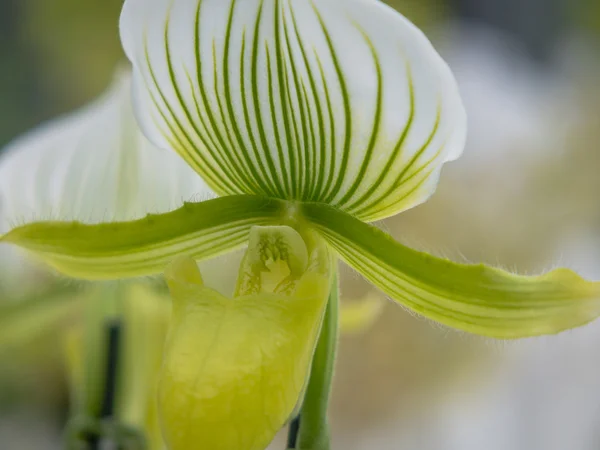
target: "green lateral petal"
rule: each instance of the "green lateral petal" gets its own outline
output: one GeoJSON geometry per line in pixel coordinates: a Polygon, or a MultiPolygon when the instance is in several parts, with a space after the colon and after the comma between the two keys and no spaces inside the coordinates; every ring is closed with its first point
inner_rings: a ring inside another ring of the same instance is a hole
{"type": "Polygon", "coordinates": [[[292,291],[283,293],[263,292],[229,298],[203,286],[201,277],[194,260],[184,259],[176,261],[166,273],[174,303],[173,316],[167,341],[159,391],[159,410],[168,450],[187,450],[199,447],[214,450],[263,450],[290,418],[305,389],[331,283],[331,260],[324,249],[326,265],[312,264],[296,282],[292,291]]]}
{"type": "Polygon", "coordinates": [[[510,339],[556,333],[588,323],[600,316],[600,283],[586,281],[570,270],[558,269],[540,276],[519,276],[481,264],[475,265],[459,264],[405,247],[380,230],[357,220],[344,213],[323,205],[307,204],[302,207],[304,215],[345,261],[393,299],[422,315],[449,326],[473,333],[497,338],[510,339]]]}
{"type": "Polygon", "coordinates": [[[0,234],[16,226],[43,220],[74,221],[93,223],[139,219],[150,213],[164,213],[180,207],[184,201],[209,198],[211,192],[197,174],[175,153],[162,150],[150,144],[140,132],[134,118],[131,103],[130,75],[124,71],[118,75],[114,83],[103,96],[93,103],[76,112],[42,126],[11,143],[0,158],[0,234]]]}
{"type": "Polygon", "coordinates": [[[175,149],[197,170],[214,190],[221,194],[248,193],[331,204],[364,220],[387,217],[424,201],[434,190],[442,164],[461,155],[466,133],[466,117],[452,73],[423,34],[404,17],[378,0],[126,0],[121,19],[121,37],[126,52],[134,67],[137,116],[147,136],[160,147],[175,149]]]}
{"type": "Polygon", "coordinates": [[[55,268],[67,275],[85,279],[115,279],[161,273],[169,262],[182,253],[198,259],[204,259],[230,251],[243,245],[247,240],[250,228],[254,225],[268,225],[279,221],[284,206],[281,201],[253,196],[231,196],[195,203],[185,203],[183,207],[175,211],[159,215],[151,215],[136,221],[89,225],[76,222],[38,222],[16,228],[0,238],[0,242],[12,243],[29,250],[55,268]]]}

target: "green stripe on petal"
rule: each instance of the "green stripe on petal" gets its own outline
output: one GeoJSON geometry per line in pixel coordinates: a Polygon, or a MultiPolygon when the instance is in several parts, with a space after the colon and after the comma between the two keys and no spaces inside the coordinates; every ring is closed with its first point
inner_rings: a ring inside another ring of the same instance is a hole
{"type": "Polygon", "coordinates": [[[137,115],[146,133],[156,145],[177,150],[217,193],[266,195],[284,199],[327,203],[364,220],[380,219],[409,208],[427,199],[435,188],[443,162],[457,158],[463,150],[466,131],[466,117],[453,75],[424,35],[403,16],[376,0],[126,0],[121,20],[121,36],[126,53],[134,65],[137,115]]]}
{"type": "Polygon", "coordinates": [[[115,279],[161,273],[164,269],[177,255],[186,254],[201,259],[219,255],[239,247],[246,243],[250,228],[255,225],[268,225],[279,222],[284,210],[283,202],[258,196],[230,196],[198,203],[185,203],[183,207],[170,213],[151,215],[139,220],[91,225],[78,222],[37,222],[15,228],[0,238],[0,242],[12,243],[29,250],[66,275],[86,279],[115,279]]]}
{"type": "Polygon", "coordinates": [[[570,270],[558,269],[540,276],[520,276],[481,264],[475,265],[459,264],[405,247],[383,232],[327,205],[304,204],[301,213],[346,262],[394,300],[424,316],[449,326],[473,333],[498,338],[510,339],[556,333],[588,323],[600,316],[600,283],[586,281],[570,270]]]}

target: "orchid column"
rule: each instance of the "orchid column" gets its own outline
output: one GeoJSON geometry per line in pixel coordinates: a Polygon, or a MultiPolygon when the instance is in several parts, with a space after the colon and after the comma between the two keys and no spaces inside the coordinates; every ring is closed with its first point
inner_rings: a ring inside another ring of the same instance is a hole
{"type": "MultiPolygon", "coordinates": [[[[263,450],[278,430],[304,406],[326,401],[327,391],[311,390],[310,366],[330,369],[331,359],[321,366],[312,356],[320,354],[318,340],[329,332],[326,310],[335,311],[337,260],[348,263],[392,299],[430,319],[461,330],[502,339],[554,333],[593,321],[600,312],[600,287],[563,268],[537,277],[522,277],[482,265],[461,265],[407,248],[370,224],[422,203],[434,192],[442,165],[462,154],[466,131],[465,113],[451,72],[422,33],[398,13],[376,0],[126,0],[121,21],[122,42],[134,69],[134,109],[143,131],[155,145],[178,153],[219,197],[205,202],[187,202],[171,211],[134,220],[97,223],[34,221],[12,229],[0,239],[27,248],[64,273],[88,279],[115,279],[167,272],[174,303],[174,318],[168,340],[159,402],[169,449],[263,450]],[[206,288],[193,260],[206,259],[249,244],[232,300],[206,288]]],[[[314,450],[328,448],[327,439],[315,439],[314,450]]],[[[328,373],[312,373],[327,384],[328,373]]],[[[164,178],[176,176],[165,170],[164,178]]]]}

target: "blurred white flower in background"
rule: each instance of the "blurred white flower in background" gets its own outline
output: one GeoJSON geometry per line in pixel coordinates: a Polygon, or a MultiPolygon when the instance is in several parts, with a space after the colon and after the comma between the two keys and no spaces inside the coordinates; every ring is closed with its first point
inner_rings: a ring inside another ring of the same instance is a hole
{"type": "Polygon", "coordinates": [[[87,223],[99,223],[110,219],[117,221],[139,219],[150,213],[163,213],[189,200],[205,200],[211,193],[201,179],[174,153],[162,150],[149,143],[139,130],[134,118],[131,102],[130,75],[127,70],[117,71],[113,84],[99,99],[75,112],[50,122],[17,139],[4,150],[0,167],[0,195],[2,220],[0,232],[5,232],[16,225],[38,220],[75,220],[87,223]],[[171,178],[156,175],[170,172],[171,178]]]}

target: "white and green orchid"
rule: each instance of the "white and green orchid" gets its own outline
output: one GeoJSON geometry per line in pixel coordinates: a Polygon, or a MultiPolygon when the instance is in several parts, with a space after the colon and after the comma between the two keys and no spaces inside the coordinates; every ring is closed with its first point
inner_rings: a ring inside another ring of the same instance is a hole
{"type": "Polygon", "coordinates": [[[244,246],[252,225],[286,225],[314,229],[340,257],[395,300],[436,321],[472,332],[505,338],[557,332],[593,320],[600,310],[598,285],[584,281],[570,271],[558,270],[539,277],[521,277],[479,265],[460,265],[406,248],[366,222],[381,219],[423,202],[432,193],[442,164],[461,155],[466,128],[465,114],[452,75],[423,34],[399,14],[375,0],[266,1],[127,0],[121,22],[123,44],[134,65],[134,109],[146,135],[158,145],[176,150],[200,176],[152,146],[140,145],[138,156],[116,161],[107,173],[94,166],[93,150],[103,151],[108,132],[116,139],[142,139],[103,128],[102,121],[87,122],[83,113],[78,125],[44,137],[43,131],[16,144],[30,147],[32,154],[14,151],[0,172],[4,208],[13,225],[0,239],[31,250],[64,273],[88,279],[110,279],[160,273],[176,255],[185,254],[201,260],[244,246]],[[36,139],[55,139],[64,153],[47,161],[34,153],[36,139]],[[115,202],[79,202],[83,180],[90,189],[114,194],[115,202]],[[137,210],[119,208],[123,183],[139,182],[136,197],[128,200],[137,210]],[[203,202],[182,202],[205,190],[202,179],[221,197],[203,202]],[[99,138],[78,142],[78,128],[93,127],[99,138]],[[146,177],[145,163],[164,168],[162,177],[146,177]],[[68,152],[77,145],[86,146],[90,154],[68,152]]]}
{"type": "MultiPolygon", "coordinates": [[[[117,211],[121,220],[143,215],[139,208],[167,209],[185,199],[209,198],[213,195],[204,184],[175,153],[162,151],[151,145],[141,134],[134,119],[130,99],[130,76],[122,69],[106,94],[82,110],[44,126],[9,146],[8,155],[0,161],[0,172],[4,174],[1,193],[6,215],[2,217],[4,228],[20,216],[27,222],[38,211],[47,216],[68,216],[84,210],[90,222],[101,220],[88,205],[98,205],[106,211],[117,211]],[[63,204],[63,197],[70,195],[69,188],[78,191],[78,205],[63,204]],[[179,172],[179,178],[161,177],[164,169],[179,172]],[[104,185],[107,180],[115,180],[115,173],[120,173],[118,186],[104,185]],[[25,173],[21,167],[34,163],[36,170],[25,173]],[[18,185],[23,188],[21,198],[13,193],[18,185]],[[39,191],[27,191],[36,184],[39,191]],[[121,170],[122,166],[139,170],[121,170]]],[[[147,367],[150,355],[161,355],[165,337],[162,324],[169,322],[170,313],[161,306],[168,303],[160,285],[133,279],[126,283],[103,287],[103,283],[48,289],[44,295],[38,286],[33,295],[5,305],[0,303],[0,354],[23,350],[36,337],[64,333],[65,325],[73,325],[77,332],[69,334],[68,359],[74,372],[72,418],[67,436],[74,441],[106,429],[114,436],[114,427],[103,428],[97,419],[105,387],[101,385],[106,359],[105,344],[106,322],[121,321],[125,329],[121,347],[124,357],[119,373],[119,392],[114,417],[125,430],[135,429],[145,436],[148,448],[162,449],[160,432],[151,419],[155,413],[156,390],[147,387],[158,374],[158,367],[147,367]],[[81,321],[82,314],[89,320],[81,321]]],[[[339,320],[341,332],[356,332],[370,326],[380,312],[381,299],[373,294],[341,307],[339,320]]],[[[223,292],[234,291],[223,283],[238,271],[227,261],[211,262],[209,283],[212,289],[196,286],[197,290],[207,293],[216,288],[223,292]]],[[[22,262],[8,257],[4,262],[4,272],[22,262]]],[[[246,279],[246,291],[256,285],[252,279],[246,279]]],[[[238,333],[241,338],[254,345],[245,333],[238,333]]],[[[304,379],[308,364],[297,375],[304,379]]],[[[173,277],[181,277],[176,271],[170,270],[173,277]]],[[[300,260],[304,253],[300,242],[300,260]]],[[[30,275],[33,268],[22,270],[30,275]]],[[[316,297],[322,303],[327,297],[316,297]]],[[[5,250],[20,250],[14,246],[5,250]]]]}
{"type": "MultiPolygon", "coordinates": [[[[215,450],[264,449],[276,431],[301,407],[306,429],[320,428],[310,420],[327,403],[335,329],[337,291],[334,256],[349,264],[393,300],[430,319],[468,332],[500,338],[515,338],[559,332],[594,320],[600,313],[600,286],[562,268],[540,276],[523,277],[482,265],[458,264],[408,248],[368,223],[389,217],[424,202],[434,191],[442,165],[462,154],[466,131],[466,117],[453,75],[423,34],[404,17],[376,0],[126,0],[121,19],[121,36],[126,53],[133,65],[133,107],[144,134],[159,148],[147,143],[124,114],[121,127],[112,127],[114,115],[130,109],[129,101],[117,101],[110,95],[87,112],[15,144],[24,150],[11,152],[0,169],[5,214],[13,220],[0,240],[26,248],[66,275],[87,279],[120,279],[167,272],[175,307],[163,369],[160,402],[167,445],[173,450],[198,447],[201,438],[215,450]],[[232,301],[205,287],[193,264],[180,256],[203,260],[238,249],[250,242],[232,301]],[[52,140],[58,150],[42,155],[39,149],[52,140]],[[94,159],[97,153],[116,148],[115,157],[94,159]],[[209,188],[218,198],[196,201],[208,197],[209,188]]],[[[319,436],[300,432],[299,448],[326,449],[326,430],[319,436]]]]}

